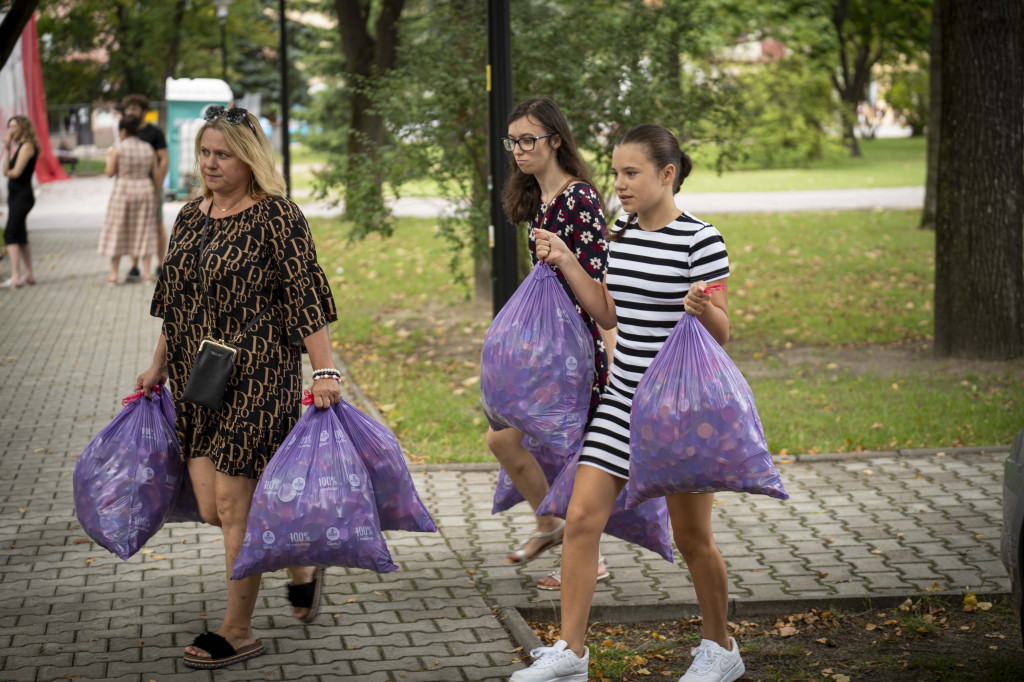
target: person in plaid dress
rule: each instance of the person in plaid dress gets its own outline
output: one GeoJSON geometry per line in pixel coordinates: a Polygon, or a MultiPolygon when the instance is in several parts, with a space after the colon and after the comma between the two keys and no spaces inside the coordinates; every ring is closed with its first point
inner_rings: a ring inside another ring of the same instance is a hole
{"type": "Polygon", "coordinates": [[[108,154],[105,172],[108,177],[115,176],[115,181],[99,241],[98,252],[111,258],[111,270],[107,281],[112,284],[118,282],[118,268],[122,256],[129,256],[141,263],[144,281],[152,282],[150,260],[156,250],[157,232],[155,191],[159,170],[156,154],[151,146],[137,137],[140,121],[137,117],[125,116],[119,123],[120,140],[108,154]]]}

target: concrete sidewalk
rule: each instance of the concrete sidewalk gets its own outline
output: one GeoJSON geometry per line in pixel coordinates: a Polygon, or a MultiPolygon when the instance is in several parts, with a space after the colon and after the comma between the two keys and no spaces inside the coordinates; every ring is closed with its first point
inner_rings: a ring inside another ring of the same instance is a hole
{"type": "MultiPolygon", "coordinates": [[[[400,571],[384,575],[337,568],[327,570],[324,608],[314,624],[301,625],[289,616],[283,572],[265,576],[253,626],[268,648],[264,656],[218,672],[192,671],[181,665],[182,648],[200,631],[217,626],[224,607],[223,558],[218,529],[195,524],[167,524],[137,556],[124,563],[87,539],[74,517],[71,481],[75,460],[89,441],[118,411],[136,376],[150,361],[160,322],[148,316],[150,285],[106,285],[107,262],[94,252],[106,199],[95,180],[76,180],[45,187],[29,222],[39,284],[0,293],[0,388],[6,404],[0,423],[0,680],[337,680],[498,680],[520,667],[518,647],[536,644],[522,617],[551,618],[557,610],[557,594],[535,591],[532,582],[550,569],[557,552],[521,569],[503,566],[503,556],[530,533],[533,520],[525,504],[498,516],[489,514],[497,469],[490,465],[412,467],[417,488],[441,529],[438,534],[387,533],[388,544],[400,571]]],[[[949,592],[1004,593],[1010,583],[999,561],[1001,464],[1008,447],[966,451],[912,451],[776,458],[791,500],[723,493],[714,510],[716,538],[727,563],[733,614],[738,617],[787,612],[810,604],[884,602],[938,587],[949,592]]],[[[607,536],[602,546],[613,579],[597,588],[593,616],[608,619],[672,618],[696,612],[695,596],[687,572],[648,551],[607,536]]],[[[347,398],[370,411],[355,389],[347,398]]],[[[0,276],[6,277],[10,265],[0,262],[0,276]]]]}

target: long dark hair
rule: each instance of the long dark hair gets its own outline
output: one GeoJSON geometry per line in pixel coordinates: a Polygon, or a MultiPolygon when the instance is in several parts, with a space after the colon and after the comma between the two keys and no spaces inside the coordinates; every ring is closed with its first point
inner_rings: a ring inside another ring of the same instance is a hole
{"type": "MultiPolygon", "coordinates": [[[[678,192],[684,180],[693,169],[693,163],[690,157],[682,150],[676,137],[663,126],[655,124],[640,124],[628,130],[615,145],[635,144],[642,147],[646,156],[658,172],[670,165],[675,166],[676,170],[673,186],[673,195],[678,192]]],[[[625,232],[625,228],[618,231],[609,230],[608,239],[612,241],[619,241],[625,232]]],[[[626,229],[633,220],[635,214],[629,214],[626,219],[626,229]]]]}
{"type": "MultiPolygon", "coordinates": [[[[512,111],[507,120],[508,125],[529,115],[544,128],[545,132],[557,134],[562,140],[556,151],[556,159],[563,170],[574,177],[594,187],[591,171],[580,155],[567,121],[555,102],[546,97],[537,97],[523,101],[512,111]]],[[[522,171],[510,156],[510,172],[502,194],[502,206],[511,223],[517,225],[525,223],[535,216],[541,200],[541,190],[535,177],[522,171]]],[[[551,145],[552,137],[540,142],[551,145]]]]}

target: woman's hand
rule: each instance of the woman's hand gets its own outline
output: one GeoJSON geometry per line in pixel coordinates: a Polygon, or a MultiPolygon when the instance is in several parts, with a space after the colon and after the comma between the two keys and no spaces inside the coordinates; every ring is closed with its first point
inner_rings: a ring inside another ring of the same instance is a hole
{"type": "Polygon", "coordinates": [[[311,392],[313,396],[315,407],[323,409],[338,403],[341,397],[340,382],[333,378],[321,378],[314,381],[311,392]]]}
{"type": "Polygon", "coordinates": [[[711,301],[711,296],[704,293],[708,283],[703,281],[699,281],[692,284],[683,300],[685,312],[699,318],[705,313],[708,307],[713,305],[711,301]]]}
{"type": "Polygon", "coordinates": [[[561,238],[551,232],[539,228],[535,229],[536,249],[537,258],[551,265],[562,267],[570,260],[575,260],[575,256],[561,238]]]}
{"type": "Polygon", "coordinates": [[[152,365],[137,377],[135,391],[142,390],[147,398],[151,398],[151,391],[154,385],[162,385],[166,382],[168,375],[165,367],[162,368],[152,365]]]}

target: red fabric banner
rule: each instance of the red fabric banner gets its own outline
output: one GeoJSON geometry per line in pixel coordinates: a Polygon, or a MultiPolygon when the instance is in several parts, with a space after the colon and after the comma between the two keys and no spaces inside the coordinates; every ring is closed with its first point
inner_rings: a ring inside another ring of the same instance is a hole
{"type": "Polygon", "coordinates": [[[54,154],[51,145],[44,87],[39,54],[35,15],[33,15],[22,34],[21,40],[26,98],[29,110],[26,114],[32,122],[40,142],[41,150],[36,165],[36,177],[40,183],[69,179],[54,154]]]}

